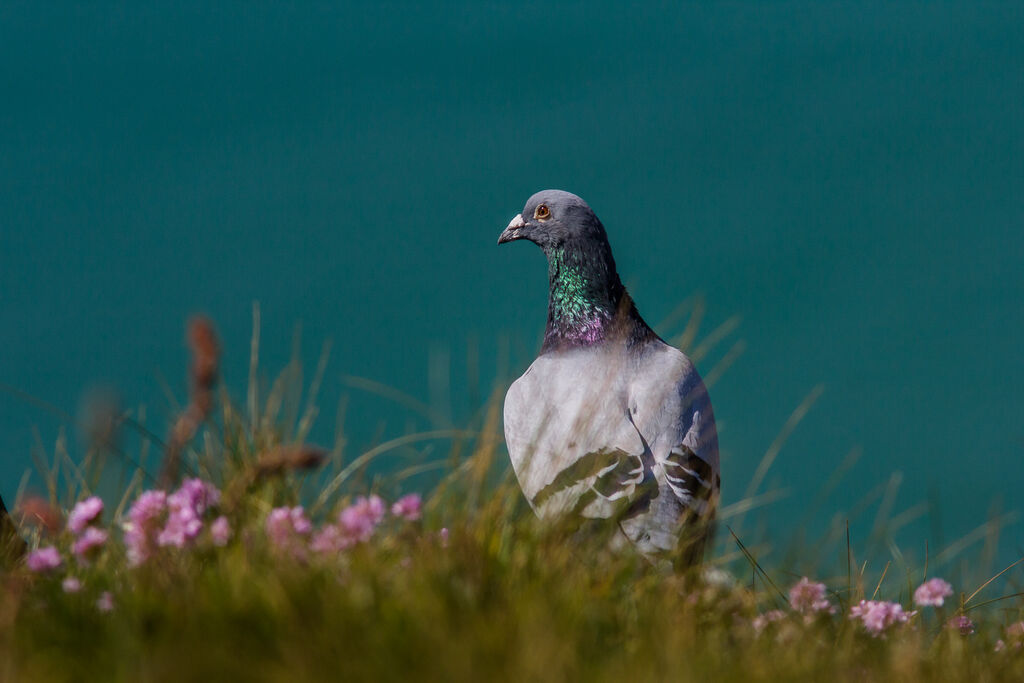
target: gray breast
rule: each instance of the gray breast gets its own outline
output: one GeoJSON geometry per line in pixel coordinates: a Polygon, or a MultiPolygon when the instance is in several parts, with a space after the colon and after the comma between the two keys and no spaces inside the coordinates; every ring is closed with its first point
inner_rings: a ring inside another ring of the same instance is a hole
{"type": "Polygon", "coordinates": [[[711,518],[718,488],[718,450],[713,415],[706,390],[689,360],[677,350],[656,341],[638,353],[621,347],[580,349],[542,355],[508,390],[504,408],[506,442],[521,489],[540,516],[547,517],[572,511],[588,517],[617,518],[625,535],[644,552],[674,549],[683,528],[711,518]]]}

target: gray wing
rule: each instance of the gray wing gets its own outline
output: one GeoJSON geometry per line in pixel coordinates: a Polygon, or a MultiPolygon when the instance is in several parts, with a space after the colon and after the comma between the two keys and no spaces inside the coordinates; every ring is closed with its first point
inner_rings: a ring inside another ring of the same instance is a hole
{"type": "Polygon", "coordinates": [[[622,523],[623,531],[640,550],[652,554],[668,552],[676,553],[682,564],[693,564],[703,553],[703,546],[712,533],[720,483],[717,433],[709,396],[699,375],[687,357],[675,349],[662,344],[653,349],[643,363],[644,370],[632,387],[638,430],[645,441],[651,443],[655,461],[654,474],[658,484],[658,495],[644,512],[622,523]]]}
{"type": "Polygon", "coordinates": [[[553,480],[529,500],[532,506],[544,515],[548,512],[549,502],[561,493],[574,490],[579,493],[572,499],[572,511],[585,517],[599,519],[621,519],[632,515],[636,510],[644,508],[652,498],[657,496],[657,486],[653,471],[653,460],[648,453],[636,454],[628,453],[621,449],[605,449],[583,455],[579,460],[558,472],[553,480]]]}

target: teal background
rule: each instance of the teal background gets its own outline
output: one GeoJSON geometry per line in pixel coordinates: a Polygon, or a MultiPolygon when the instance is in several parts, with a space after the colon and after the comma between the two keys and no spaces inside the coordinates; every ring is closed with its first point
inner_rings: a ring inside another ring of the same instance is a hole
{"type": "MultiPolygon", "coordinates": [[[[933,515],[904,529],[906,544],[938,547],[982,524],[993,509],[1017,509],[1024,480],[1021,338],[1024,331],[1024,5],[1017,3],[665,3],[626,8],[611,4],[387,3],[299,6],[240,3],[129,3],[90,7],[5,2],[0,14],[0,381],[74,413],[82,392],[97,383],[116,386],[127,406],[147,405],[149,425],[162,434],[174,412],[156,380],[161,372],[181,399],[186,392],[183,322],[196,310],[213,316],[224,340],[226,379],[240,399],[244,390],[253,299],[263,306],[263,366],[274,372],[287,362],[294,326],[302,324],[302,357],[312,367],[324,339],[334,340],[317,438],[330,442],[343,374],[370,377],[465,418],[496,381],[506,382],[525,368],[538,346],[545,318],[546,281],[542,255],[530,245],[495,246],[498,233],[535,190],[556,186],[586,197],[607,226],[620,269],[644,316],[654,325],[694,292],[707,297],[704,333],[738,314],[743,323],[722,348],[699,365],[705,374],[732,340],[744,339],[747,351],[711,390],[721,431],[725,504],[741,498],[757,462],[793,409],[820,382],[826,391],[778,457],[765,488],[789,488],[789,498],[757,512],[757,522],[783,537],[791,533],[814,494],[853,446],[865,453],[812,524],[822,524],[899,470],[904,475],[893,514],[930,499],[933,515]],[[451,359],[450,409],[429,372],[445,354],[451,359]],[[480,390],[474,387],[466,358],[479,357],[480,390]]],[[[0,394],[0,494],[10,500],[30,460],[34,426],[50,449],[61,420],[9,391],[0,394]]],[[[355,447],[426,423],[372,394],[355,392],[347,421],[355,447]]],[[[1013,556],[1024,543],[1018,523],[1003,535],[1003,551],[1013,556]]],[[[878,500],[852,524],[858,538],[870,532],[878,500]]]]}

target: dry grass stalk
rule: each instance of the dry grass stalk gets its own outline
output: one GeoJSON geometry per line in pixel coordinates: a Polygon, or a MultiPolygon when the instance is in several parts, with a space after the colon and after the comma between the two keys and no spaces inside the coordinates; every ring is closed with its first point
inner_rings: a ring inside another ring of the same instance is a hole
{"type": "Polygon", "coordinates": [[[193,439],[199,428],[212,412],[214,401],[214,389],[218,378],[220,350],[219,343],[212,323],[207,317],[195,316],[188,324],[187,336],[193,359],[190,371],[190,402],[173,425],[166,446],[163,466],[159,481],[161,487],[168,487],[179,478],[182,452],[189,442],[193,439]]]}

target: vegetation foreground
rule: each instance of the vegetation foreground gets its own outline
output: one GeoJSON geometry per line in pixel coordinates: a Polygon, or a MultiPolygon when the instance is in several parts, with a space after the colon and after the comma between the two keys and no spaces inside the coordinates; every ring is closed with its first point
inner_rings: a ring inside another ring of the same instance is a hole
{"type": "Polygon", "coordinates": [[[311,410],[286,427],[279,416],[282,393],[272,390],[260,405],[251,391],[244,411],[215,389],[218,350],[209,324],[196,320],[190,334],[194,357],[191,398],[163,446],[162,475],[149,479],[143,463],[120,452],[107,430],[96,429],[87,456],[76,466],[60,447],[44,469],[46,496],[21,496],[5,523],[7,567],[0,574],[0,680],[320,680],[734,680],[1024,680],[1024,632],[1018,596],[988,608],[979,593],[990,585],[952,586],[940,577],[885,578],[865,586],[863,567],[836,581],[788,580],[780,587],[737,539],[738,561],[714,558],[703,571],[682,576],[607,543],[610,528],[566,528],[539,524],[509,481],[492,408],[472,438],[460,442],[426,498],[404,489],[430,469],[430,463],[369,478],[366,471],[376,458],[409,441],[381,445],[351,460],[305,444],[311,410]],[[114,452],[131,462],[129,481],[119,481],[104,456],[114,452]],[[756,575],[756,584],[736,582],[722,567],[756,575]]]}

